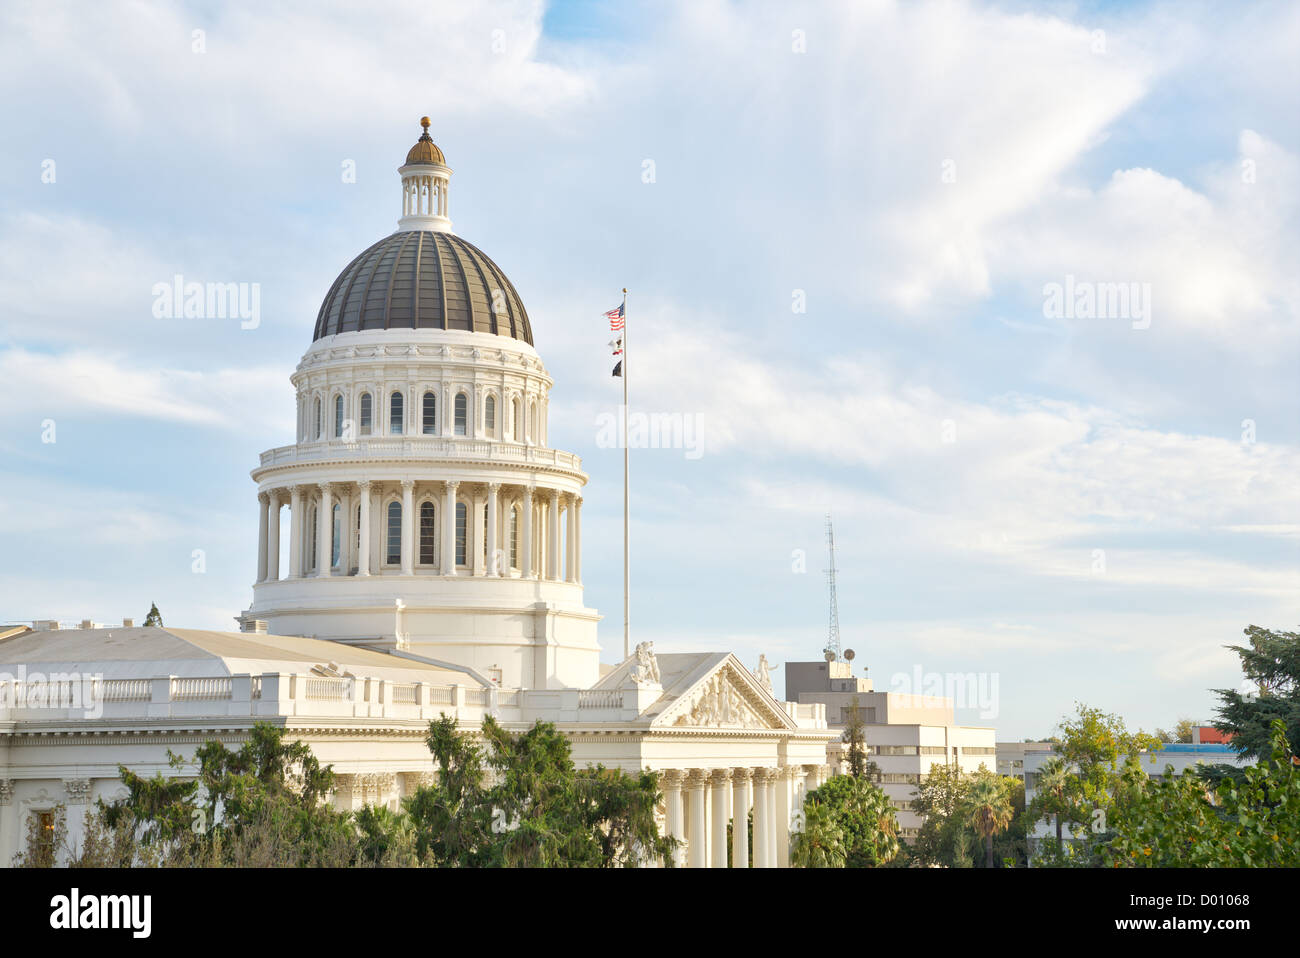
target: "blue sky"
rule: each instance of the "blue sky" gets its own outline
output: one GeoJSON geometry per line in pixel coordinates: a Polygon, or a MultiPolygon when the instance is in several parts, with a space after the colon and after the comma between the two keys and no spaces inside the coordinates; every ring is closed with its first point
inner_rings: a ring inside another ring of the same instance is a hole
{"type": "Polygon", "coordinates": [[[6,4],[0,34],[0,182],[0,485],[0,619],[139,619],[156,600],[169,624],[226,629],[251,598],[258,516],[249,472],[261,450],[292,441],[291,371],[309,342],[321,296],[352,256],[396,227],[399,164],[426,113],[451,166],[455,230],[495,258],[522,294],[553,378],[551,443],[583,455],[587,472],[584,574],[610,660],[621,643],[621,452],[597,445],[597,418],[618,405],[599,315],[629,286],[635,407],[699,417],[707,438],[699,460],[665,448],[633,451],[635,631],[664,651],[733,648],[747,661],[816,659],[825,641],[824,513],[835,513],[843,635],[881,689],[914,670],[999,674],[999,737],[1042,736],[1080,700],[1149,728],[1212,712],[1210,689],[1239,683],[1235,658],[1224,650],[1248,623],[1295,629],[1300,555],[1297,205],[1300,200],[1300,11],[1292,4],[426,4],[85,6],[6,4]],[[260,283],[262,322],[154,319],[151,288],[178,273],[196,281],[260,283]],[[1082,282],[1149,284],[1152,322],[1045,317],[1043,287],[1071,275],[1082,282]]]}

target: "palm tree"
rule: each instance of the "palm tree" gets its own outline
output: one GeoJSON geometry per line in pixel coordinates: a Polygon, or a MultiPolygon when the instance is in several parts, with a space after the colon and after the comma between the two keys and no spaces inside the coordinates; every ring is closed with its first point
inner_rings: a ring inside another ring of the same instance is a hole
{"type": "Polygon", "coordinates": [[[1068,766],[1060,756],[1056,756],[1044,762],[1039,772],[1038,785],[1038,793],[1045,797],[1044,805],[1054,816],[1057,847],[1060,848],[1062,841],[1062,826],[1061,815],[1064,804],[1066,791],[1071,777],[1068,766]]]}
{"type": "Polygon", "coordinates": [[[993,835],[1009,827],[1013,814],[1010,797],[1001,781],[995,774],[981,774],[971,783],[969,797],[969,820],[972,827],[986,840],[987,856],[987,867],[993,868],[993,835]]]}
{"type": "Polygon", "coordinates": [[[847,856],[844,834],[830,808],[812,799],[805,804],[803,829],[792,835],[791,862],[794,867],[813,868],[845,868],[847,856]]]}

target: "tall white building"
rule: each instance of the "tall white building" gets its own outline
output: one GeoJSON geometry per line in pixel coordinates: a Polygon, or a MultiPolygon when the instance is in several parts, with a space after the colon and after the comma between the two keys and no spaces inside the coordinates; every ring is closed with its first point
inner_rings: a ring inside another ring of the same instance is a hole
{"type": "Polygon", "coordinates": [[[318,311],[312,342],[293,376],[299,414],[294,444],[263,452],[257,469],[259,530],[254,597],[237,633],[150,627],[19,630],[0,634],[0,863],[7,864],[33,821],[65,804],[74,841],[87,803],[123,796],[117,766],[172,776],[167,750],[188,756],[209,738],[236,743],[258,721],[270,721],[307,744],[338,773],[337,806],[394,805],[434,774],[424,739],[430,719],[451,714],[464,730],[477,730],[487,714],[514,730],[553,721],[570,741],[575,763],[661,772],[663,828],[686,843],[681,863],[701,867],[728,864],[784,867],[805,794],[829,776],[827,745],[836,739],[822,704],[778,701],[762,664],[753,672],[727,651],[656,654],[648,641],[617,666],[600,669],[595,612],[583,602],[581,492],[587,480],[577,456],[549,447],[547,421],[551,380],[534,346],[532,325],[518,293],[492,259],[451,232],[448,165],[426,129],[401,165],[401,215],[396,232],[365,249],[339,275],[318,311]],[[726,830],[754,813],[753,849],[745,827],[726,830]]]}

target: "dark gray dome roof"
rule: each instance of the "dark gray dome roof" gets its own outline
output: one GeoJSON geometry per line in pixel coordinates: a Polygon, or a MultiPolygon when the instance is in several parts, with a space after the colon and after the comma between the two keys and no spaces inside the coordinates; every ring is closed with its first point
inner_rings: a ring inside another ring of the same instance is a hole
{"type": "Polygon", "coordinates": [[[534,345],[531,328],[525,309],[513,285],[494,262],[473,245],[451,233],[428,231],[403,231],[389,235],[358,255],[336,279],[321,305],[313,340],[343,332],[382,329],[451,329],[508,336],[534,345]],[[493,313],[493,292],[499,290],[500,311],[493,313]]]}

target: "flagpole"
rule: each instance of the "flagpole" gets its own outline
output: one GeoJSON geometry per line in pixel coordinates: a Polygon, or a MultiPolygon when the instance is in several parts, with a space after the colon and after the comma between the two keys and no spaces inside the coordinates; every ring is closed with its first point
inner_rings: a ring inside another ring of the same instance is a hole
{"type": "Polygon", "coordinates": [[[628,429],[628,329],[626,305],[627,299],[627,289],[623,288],[622,370],[623,390],[624,501],[624,544],[623,567],[624,607],[624,656],[626,660],[630,655],[630,612],[629,597],[630,593],[629,554],[629,456],[628,429]]]}

